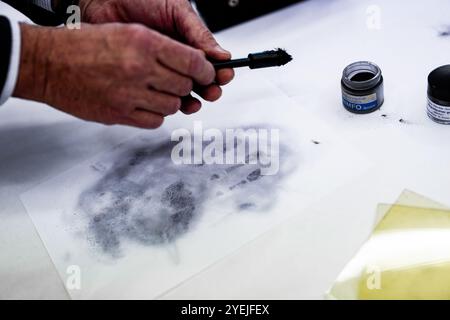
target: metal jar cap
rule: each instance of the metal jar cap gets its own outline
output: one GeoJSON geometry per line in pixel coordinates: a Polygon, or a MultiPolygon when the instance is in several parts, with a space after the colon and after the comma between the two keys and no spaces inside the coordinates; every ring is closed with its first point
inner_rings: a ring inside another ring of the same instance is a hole
{"type": "Polygon", "coordinates": [[[365,90],[370,89],[374,87],[379,84],[382,79],[382,73],[380,68],[375,64],[371,62],[367,61],[359,61],[349,65],[344,69],[342,77],[342,82],[348,87],[354,90],[365,90]],[[363,81],[355,81],[355,76],[362,73],[366,73],[371,74],[370,78],[363,81]]]}

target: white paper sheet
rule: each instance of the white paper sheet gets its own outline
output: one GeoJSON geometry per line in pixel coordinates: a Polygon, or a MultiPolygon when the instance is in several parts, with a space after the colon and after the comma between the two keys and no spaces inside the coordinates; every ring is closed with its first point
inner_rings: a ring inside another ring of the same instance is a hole
{"type": "Polygon", "coordinates": [[[254,77],[242,77],[226,90],[224,99],[220,103],[206,106],[202,112],[191,118],[180,116],[168,121],[163,130],[151,131],[118,146],[113,150],[74,168],[22,195],[22,200],[34,223],[71,297],[76,299],[99,298],[155,298],[233,252],[315,201],[369,168],[371,163],[341,141],[316,118],[300,109],[271,85],[254,77]],[[277,175],[251,178],[258,169],[257,164],[238,167],[226,165],[174,165],[169,157],[173,146],[169,142],[171,130],[182,127],[190,130],[198,119],[204,128],[230,129],[235,128],[275,128],[280,130],[280,170],[277,175]],[[81,276],[79,289],[73,277],[79,271],[81,276]]]}

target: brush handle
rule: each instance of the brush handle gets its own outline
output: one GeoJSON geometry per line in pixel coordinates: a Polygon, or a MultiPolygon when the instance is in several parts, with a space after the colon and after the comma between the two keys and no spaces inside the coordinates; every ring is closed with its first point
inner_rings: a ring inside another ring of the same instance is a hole
{"type": "Polygon", "coordinates": [[[227,61],[214,61],[213,64],[216,70],[220,69],[229,68],[233,68],[248,67],[251,69],[255,69],[272,67],[284,65],[292,60],[292,57],[283,50],[279,48],[278,50],[259,52],[261,53],[253,53],[249,54],[247,58],[231,60],[227,61]]]}
{"type": "Polygon", "coordinates": [[[247,58],[242,58],[244,59],[239,59],[224,61],[219,61],[213,62],[213,66],[214,66],[216,70],[230,68],[235,69],[233,68],[248,67],[250,64],[250,60],[247,58]]]}

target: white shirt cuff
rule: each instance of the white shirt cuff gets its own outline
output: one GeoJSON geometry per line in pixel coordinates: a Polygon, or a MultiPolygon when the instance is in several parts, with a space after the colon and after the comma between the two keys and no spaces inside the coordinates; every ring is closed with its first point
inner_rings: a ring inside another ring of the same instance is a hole
{"type": "Polygon", "coordinates": [[[18,21],[10,18],[10,21],[12,33],[12,39],[11,54],[8,74],[6,80],[3,90],[0,95],[0,106],[7,101],[12,95],[14,91],[18,77],[20,60],[21,40],[21,35],[20,26],[18,21]]]}

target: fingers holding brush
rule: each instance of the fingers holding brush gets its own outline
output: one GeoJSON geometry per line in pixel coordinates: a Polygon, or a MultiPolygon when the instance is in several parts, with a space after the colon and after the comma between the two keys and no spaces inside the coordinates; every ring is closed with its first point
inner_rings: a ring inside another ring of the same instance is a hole
{"type": "MultiPolygon", "coordinates": [[[[216,85],[205,86],[207,87],[199,86],[194,87],[194,92],[200,96],[203,100],[211,102],[217,101],[222,95],[222,90],[220,86],[216,85]]],[[[197,112],[201,109],[202,103],[199,99],[196,98],[191,95],[182,98],[182,106],[180,109],[183,113],[188,114],[192,114],[197,112]]]]}
{"type": "Polygon", "coordinates": [[[213,102],[218,100],[222,95],[222,90],[221,86],[224,86],[230,83],[234,79],[235,73],[233,69],[221,69],[217,71],[215,81],[215,83],[207,86],[195,85],[193,91],[206,101],[213,102]]]}
{"type": "MultiPolygon", "coordinates": [[[[206,86],[195,85],[193,91],[200,96],[203,100],[211,102],[217,101],[222,95],[222,90],[221,85],[225,85],[231,81],[234,77],[234,73],[233,69],[224,69],[218,71],[216,82],[217,83],[206,86]]],[[[182,106],[180,109],[182,112],[188,115],[198,112],[201,108],[202,104],[200,100],[190,95],[182,98],[182,106]]]]}
{"type": "MultiPolygon", "coordinates": [[[[282,66],[292,61],[292,56],[282,49],[278,49],[274,50],[248,54],[250,55],[246,58],[231,60],[231,55],[227,52],[203,51],[207,57],[214,59],[212,63],[216,73],[214,83],[207,85],[195,84],[193,90],[196,93],[203,99],[210,102],[213,102],[219,99],[222,95],[222,91],[221,86],[228,84],[233,79],[235,74],[233,68],[248,67],[251,69],[255,69],[271,67],[282,66]]],[[[201,101],[191,95],[182,98],[182,104],[181,111],[187,114],[195,113],[201,109],[201,101]]]]}
{"type": "MultiPolygon", "coordinates": [[[[194,92],[198,94],[200,97],[206,101],[212,102],[216,101],[221,97],[222,93],[222,89],[217,85],[211,85],[207,87],[198,87],[194,89],[194,92]]],[[[198,112],[202,106],[202,102],[198,99],[191,95],[182,98],[182,105],[180,109],[182,112],[188,115],[198,112]]]]}
{"type": "Polygon", "coordinates": [[[200,97],[206,101],[213,102],[218,100],[222,95],[222,90],[220,86],[215,84],[211,84],[213,85],[205,86],[194,86],[194,92],[200,96],[200,97]]]}
{"type": "Polygon", "coordinates": [[[222,69],[217,71],[216,76],[215,83],[207,86],[195,85],[193,91],[206,101],[213,102],[218,100],[222,95],[222,90],[221,86],[227,85],[229,83],[234,79],[235,73],[233,69],[222,69]]]}
{"type": "Polygon", "coordinates": [[[201,101],[191,95],[182,98],[182,105],[180,109],[184,114],[189,115],[197,112],[201,109],[202,105],[201,101]]]}
{"type": "Polygon", "coordinates": [[[216,84],[223,86],[229,83],[234,79],[235,73],[233,69],[219,69],[221,70],[217,70],[216,77],[216,84]]]}

